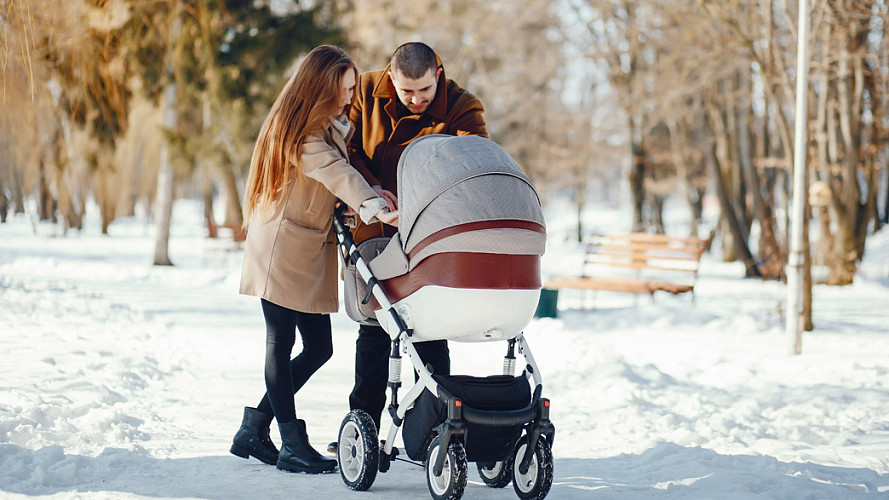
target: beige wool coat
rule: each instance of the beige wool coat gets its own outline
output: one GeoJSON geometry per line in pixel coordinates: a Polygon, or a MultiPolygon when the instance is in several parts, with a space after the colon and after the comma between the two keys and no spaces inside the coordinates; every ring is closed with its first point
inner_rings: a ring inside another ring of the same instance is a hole
{"type": "Polygon", "coordinates": [[[331,123],[324,132],[310,135],[302,149],[300,158],[303,176],[282,189],[282,193],[270,209],[263,212],[255,211],[249,222],[240,285],[240,293],[260,297],[283,307],[307,313],[330,313],[338,310],[336,241],[332,221],[335,202],[339,198],[356,210],[365,201],[378,196],[359,173],[347,161],[347,144],[352,134],[352,128],[345,137],[331,123]]]}

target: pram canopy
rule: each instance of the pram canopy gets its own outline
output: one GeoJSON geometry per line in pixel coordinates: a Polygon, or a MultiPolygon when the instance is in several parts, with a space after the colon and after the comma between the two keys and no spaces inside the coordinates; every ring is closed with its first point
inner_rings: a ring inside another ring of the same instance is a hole
{"type": "Polygon", "coordinates": [[[429,135],[415,140],[406,148],[399,161],[397,174],[400,217],[398,233],[379,257],[371,261],[371,269],[379,279],[388,279],[408,273],[429,256],[445,253],[476,253],[539,257],[545,250],[545,224],[538,195],[531,181],[511,157],[494,141],[476,136],[429,135]]]}
{"type": "MultiPolygon", "coordinates": [[[[539,198],[533,184],[516,163],[499,145],[489,139],[473,136],[429,135],[413,141],[402,154],[397,171],[400,218],[398,231],[387,243],[368,240],[359,244],[359,252],[368,245],[380,243],[386,246],[366,264],[386,296],[416,341],[436,340],[485,341],[517,337],[532,318],[541,290],[540,259],[545,250],[546,232],[539,198]]],[[[392,336],[400,331],[386,312],[374,306],[373,316],[392,336]]],[[[360,298],[367,293],[347,294],[360,298]]]]}

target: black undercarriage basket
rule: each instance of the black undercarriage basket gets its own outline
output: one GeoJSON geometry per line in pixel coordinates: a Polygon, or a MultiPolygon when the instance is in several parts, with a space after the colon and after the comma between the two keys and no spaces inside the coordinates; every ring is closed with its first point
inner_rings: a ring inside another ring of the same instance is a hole
{"type": "MultiPolygon", "coordinates": [[[[519,410],[528,406],[532,400],[529,382],[525,376],[514,377],[506,375],[495,375],[486,377],[433,375],[434,380],[451,394],[460,399],[464,405],[478,410],[493,411],[519,410]]],[[[434,428],[447,419],[447,406],[425,389],[411,409],[406,412],[402,436],[408,456],[413,460],[425,460],[429,444],[435,436],[434,428]]],[[[468,462],[490,462],[502,460],[512,451],[512,446],[521,434],[523,424],[500,426],[476,424],[467,422],[464,444],[468,462]]]]}

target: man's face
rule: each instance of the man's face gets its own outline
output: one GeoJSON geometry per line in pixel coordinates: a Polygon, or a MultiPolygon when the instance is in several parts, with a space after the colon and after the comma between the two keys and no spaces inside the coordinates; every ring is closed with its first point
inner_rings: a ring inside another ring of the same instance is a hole
{"type": "Polygon", "coordinates": [[[394,86],[399,99],[404,106],[413,114],[420,114],[425,113],[435,96],[437,88],[437,81],[441,72],[440,68],[434,71],[430,69],[423,76],[418,79],[410,79],[406,77],[400,72],[396,70],[390,71],[389,74],[394,86]]]}

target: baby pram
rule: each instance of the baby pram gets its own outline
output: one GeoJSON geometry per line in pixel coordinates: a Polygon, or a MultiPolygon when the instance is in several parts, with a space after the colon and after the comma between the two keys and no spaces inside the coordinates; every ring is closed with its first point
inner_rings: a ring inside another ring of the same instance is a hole
{"type": "Polygon", "coordinates": [[[506,152],[492,141],[481,137],[432,135],[415,140],[404,151],[398,165],[399,231],[390,239],[371,239],[356,246],[342,219],[343,209],[336,212],[335,225],[346,272],[345,297],[347,311],[354,320],[379,323],[392,338],[389,364],[390,414],[393,423],[385,440],[380,443],[373,420],[362,410],[353,410],[344,418],[339,431],[337,457],[342,480],[353,490],[367,490],[374,482],[377,472],[386,472],[399,451],[393,444],[401,428],[405,451],[412,460],[425,461],[427,484],[433,499],[460,499],[467,482],[467,462],[476,462],[481,479],[491,487],[504,487],[511,481],[518,496],[523,499],[545,498],[553,479],[552,446],[555,430],[549,419],[549,400],[542,397],[542,378],[522,332],[534,314],[541,289],[539,260],[545,249],[545,227],[537,193],[528,178],[506,152]],[[506,341],[503,373],[486,377],[433,375],[421,362],[413,343],[441,339],[456,341],[506,341]],[[419,379],[400,400],[402,352],[406,354],[419,379]],[[526,361],[522,375],[514,376],[517,351],[526,361]]]}

